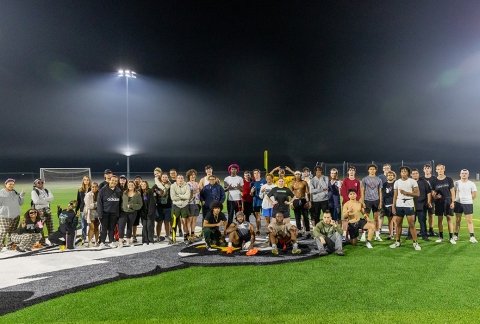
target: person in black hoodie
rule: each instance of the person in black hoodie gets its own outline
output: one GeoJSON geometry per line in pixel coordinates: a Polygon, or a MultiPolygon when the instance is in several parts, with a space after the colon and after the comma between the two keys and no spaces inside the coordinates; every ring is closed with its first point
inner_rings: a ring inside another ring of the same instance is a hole
{"type": "Polygon", "coordinates": [[[118,181],[118,177],[115,175],[111,175],[108,186],[104,186],[99,192],[97,199],[97,213],[101,224],[100,243],[100,247],[105,247],[105,240],[108,233],[110,247],[116,247],[116,243],[114,241],[114,231],[119,215],[121,203],[122,193],[121,189],[117,187],[118,181]]]}
{"type": "Polygon", "coordinates": [[[64,248],[65,245],[67,249],[74,249],[76,228],[78,223],[78,219],[76,214],[74,210],[76,205],[76,201],[70,201],[66,209],[62,210],[59,206],[59,227],[57,231],[49,235],[49,239],[52,244],[60,245],[60,249],[64,248]]]}
{"type": "Polygon", "coordinates": [[[42,237],[43,223],[41,219],[37,210],[33,209],[29,209],[24,215],[24,218],[20,225],[15,232],[11,234],[11,241],[17,244],[16,250],[19,252],[31,251],[33,246],[36,242],[40,241],[42,237]]]}
{"type": "Polygon", "coordinates": [[[140,185],[140,191],[143,203],[142,207],[139,212],[140,218],[142,222],[142,241],[143,245],[147,245],[154,242],[155,213],[156,211],[156,201],[152,189],[150,189],[147,181],[143,180],[140,185]]]}

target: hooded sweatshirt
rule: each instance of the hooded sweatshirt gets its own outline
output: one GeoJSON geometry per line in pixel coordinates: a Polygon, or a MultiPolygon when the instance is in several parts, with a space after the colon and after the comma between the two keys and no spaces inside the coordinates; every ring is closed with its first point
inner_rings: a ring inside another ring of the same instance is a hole
{"type": "Polygon", "coordinates": [[[5,188],[0,190],[0,217],[9,218],[13,219],[20,215],[20,207],[24,201],[24,196],[17,193],[15,190],[9,191],[5,188]]]}

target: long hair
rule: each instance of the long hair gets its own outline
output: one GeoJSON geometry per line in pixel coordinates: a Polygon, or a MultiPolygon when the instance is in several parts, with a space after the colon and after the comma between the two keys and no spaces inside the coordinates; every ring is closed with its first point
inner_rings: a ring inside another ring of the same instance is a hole
{"type": "Polygon", "coordinates": [[[80,192],[86,192],[90,191],[92,183],[91,184],[91,180],[89,176],[84,176],[82,179],[81,187],[79,189],[80,192]],[[85,185],[84,180],[86,179],[90,180],[89,181],[88,185],[85,185]]]}

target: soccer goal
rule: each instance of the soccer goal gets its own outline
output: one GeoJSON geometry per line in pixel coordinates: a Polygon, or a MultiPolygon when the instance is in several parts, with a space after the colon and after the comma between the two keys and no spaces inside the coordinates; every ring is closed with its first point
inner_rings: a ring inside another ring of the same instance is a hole
{"type": "Polygon", "coordinates": [[[50,183],[72,185],[70,184],[80,185],[84,176],[88,176],[91,178],[91,168],[40,168],[40,176],[46,183],[50,183]]]}

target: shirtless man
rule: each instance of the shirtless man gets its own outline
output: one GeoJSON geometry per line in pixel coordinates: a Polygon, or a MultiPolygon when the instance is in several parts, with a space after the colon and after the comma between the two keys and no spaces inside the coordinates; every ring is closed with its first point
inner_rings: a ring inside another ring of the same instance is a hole
{"type": "MultiPolygon", "coordinates": [[[[299,170],[294,172],[295,177],[291,185],[291,189],[294,194],[293,203],[293,207],[296,223],[297,228],[301,229],[301,220],[303,215],[303,221],[305,228],[306,237],[307,239],[311,238],[310,229],[310,224],[308,212],[310,204],[309,193],[310,195],[308,183],[304,180],[302,180],[302,174],[299,170]]],[[[299,237],[303,236],[301,230],[298,235],[299,237]]]]}
{"type": "Polygon", "coordinates": [[[348,193],[349,201],[345,202],[342,209],[342,216],[344,220],[343,222],[347,225],[351,245],[356,245],[358,241],[359,231],[361,229],[368,231],[368,236],[366,242],[366,247],[371,250],[373,247],[371,243],[375,229],[375,225],[373,221],[370,221],[368,214],[364,212],[364,209],[362,205],[357,199],[357,195],[355,189],[350,189],[348,193]]]}

